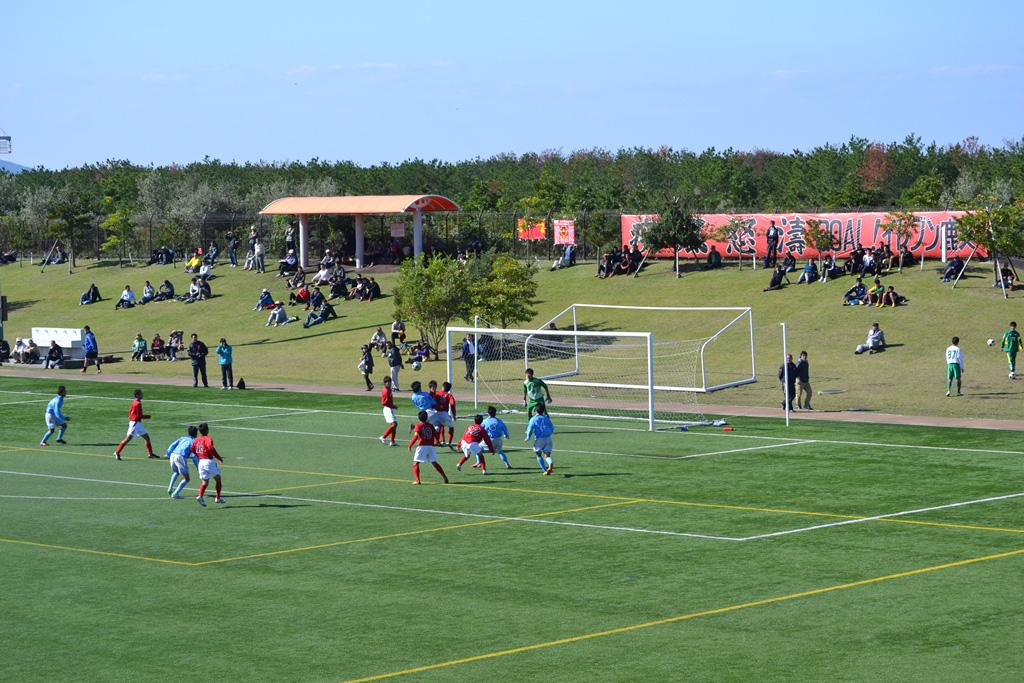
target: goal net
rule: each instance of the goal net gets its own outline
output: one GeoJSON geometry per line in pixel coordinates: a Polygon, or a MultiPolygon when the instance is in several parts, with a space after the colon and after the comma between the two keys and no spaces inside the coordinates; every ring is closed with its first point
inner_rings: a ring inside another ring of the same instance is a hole
{"type": "MultiPolygon", "coordinates": [[[[732,315],[722,316],[723,309],[716,309],[718,321],[712,325],[668,326],[662,333],[582,328],[588,324],[573,306],[538,330],[478,327],[451,327],[447,329],[448,377],[462,394],[472,391],[474,408],[481,410],[491,403],[504,412],[522,411],[524,371],[529,368],[549,386],[552,396],[551,413],[585,417],[641,421],[650,429],[707,422],[697,399],[701,394],[754,381],[751,341],[750,309],[727,309],[732,315]],[[464,370],[461,363],[456,367],[466,336],[474,343],[474,354],[464,370]],[[703,326],[710,335],[693,338],[681,338],[683,329],[699,330],[703,326]],[[724,368],[726,357],[735,367],[724,368]],[[712,353],[715,342],[721,346],[712,353]]],[[[608,322],[594,322],[591,326],[609,328],[608,322]]],[[[622,307],[635,314],[642,309],[622,307]]],[[[644,309],[680,311],[686,309],[644,309]]]]}

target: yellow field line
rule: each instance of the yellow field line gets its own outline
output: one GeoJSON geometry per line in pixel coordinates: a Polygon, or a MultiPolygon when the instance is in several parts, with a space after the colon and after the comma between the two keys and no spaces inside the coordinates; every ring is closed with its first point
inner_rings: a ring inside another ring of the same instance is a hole
{"type": "MultiPolygon", "coordinates": [[[[635,498],[603,494],[545,490],[478,484],[474,484],[471,490],[484,490],[511,493],[520,493],[631,502],[635,501],[654,504],[714,509],[720,509],[775,514],[784,514],[798,516],[812,516],[836,519],[859,519],[868,515],[854,515],[785,509],[652,498],[635,498]]],[[[362,481],[380,481],[407,484],[407,479],[388,477],[354,475],[309,471],[305,471],[232,464],[230,468],[235,469],[339,478],[339,477],[362,481]]],[[[1004,533],[1024,533],[1024,529],[1019,529],[921,521],[902,519],[884,518],[872,521],[876,522],[910,524],[1004,533]]],[[[111,457],[99,454],[67,450],[33,447],[23,447],[0,444],[0,446],[19,451],[44,451],[54,453],[106,458],[111,457]]]]}
{"type": "Polygon", "coordinates": [[[310,484],[276,488],[254,491],[248,493],[253,494],[275,494],[284,491],[289,491],[301,489],[330,486],[335,485],[357,483],[372,480],[370,477],[362,477],[360,478],[310,484]]]}
{"type": "MultiPolygon", "coordinates": [[[[319,550],[353,544],[371,542],[426,534],[471,527],[512,522],[517,520],[510,519],[492,519],[431,528],[386,534],[332,542],[296,548],[278,550],[194,563],[192,566],[203,566],[289,554],[319,550]]],[[[520,516],[519,519],[531,519],[631,504],[639,501],[624,501],[612,503],[562,510],[552,511],[520,516]]]]}
{"type": "Polygon", "coordinates": [[[595,639],[612,636],[679,622],[814,596],[937,571],[1005,558],[1024,553],[1024,548],[1011,551],[957,561],[846,583],[712,609],[689,613],[652,621],[513,648],[380,674],[347,680],[345,683],[365,683],[446,668],[595,639]]]}
{"type": "Polygon", "coordinates": [[[179,566],[195,566],[194,563],[164,559],[91,549],[27,541],[0,537],[0,542],[14,544],[50,549],[112,557],[124,559],[129,559],[168,564],[179,566]]]}

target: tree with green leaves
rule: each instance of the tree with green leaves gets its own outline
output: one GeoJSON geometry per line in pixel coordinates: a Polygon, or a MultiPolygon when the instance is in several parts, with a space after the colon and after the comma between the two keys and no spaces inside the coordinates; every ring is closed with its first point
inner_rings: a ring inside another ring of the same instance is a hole
{"type": "Polygon", "coordinates": [[[725,223],[719,225],[708,232],[707,236],[712,240],[727,243],[736,251],[738,255],[739,267],[742,268],[742,261],[743,257],[742,248],[740,237],[745,229],[748,227],[748,219],[744,219],[737,216],[733,216],[725,223]]]}
{"type": "Polygon", "coordinates": [[[967,212],[958,219],[958,233],[960,237],[988,251],[993,263],[994,275],[998,283],[1000,276],[999,256],[1005,257],[1009,265],[1009,257],[1024,255],[1024,199],[1013,202],[1005,202],[993,195],[980,195],[967,207],[967,212]]]}
{"type": "Polygon", "coordinates": [[[680,277],[679,266],[679,251],[686,251],[696,253],[704,244],[703,221],[694,213],[677,197],[668,201],[660,212],[659,217],[644,233],[641,239],[649,255],[667,247],[672,249],[674,254],[676,276],[680,277]]]}
{"type": "Polygon", "coordinates": [[[806,221],[804,229],[804,239],[807,244],[817,250],[818,254],[818,258],[819,272],[822,266],[823,254],[834,249],[835,243],[835,237],[829,229],[826,222],[813,218],[806,221]]]}
{"type": "Polygon", "coordinates": [[[467,271],[463,264],[444,255],[434,255],[429,261],[423,255],[402,261],[394,291],[394,315],[419,328],[421,335],[433,347],[436,360],[441,345],[445,343],[445,330],[452,320],[468,318],[472,305],[473,296],[467,271]]]}
{"type": "Polygon", "coordinates": [[[496,254],[489,252],[490,258],[486,255],[477,261],[486,262],[486,270],[469,267],[470,279],[469,285],[472,289],[472,301],[467,322],[477,315],[489,321],[496,322],[500,328],[508,328],[532,319],[536,312],[532,305],[537,289],[537,284],[535,280],[536,268],[531,264],[524,263],[507,254],[496,254]]]}
{"type": "MultiPolygon", "coordinates": [[[[903,260],[901,254],[903,249],[913,236],[917,219],[913,212],[905,209],[901,209],[887,213],[885,219],[879,227],[884,230],[889,231],[896,236],[896,249],[898,264],[898,272],[902,273],[903,260]]],[[[922,260],[924,255],[922,248],[922,260]]]]}
{"type": "Polygon", "coordinates": [[[106,239],[101,245],[101,251],[117,253],[119,266],[123,266],[127,248],[134,242],[137,235],[136,226],[126,211],[117,210],[109,213],[104,221],[100,223],[100,228],[106,233],[106,239]]]}

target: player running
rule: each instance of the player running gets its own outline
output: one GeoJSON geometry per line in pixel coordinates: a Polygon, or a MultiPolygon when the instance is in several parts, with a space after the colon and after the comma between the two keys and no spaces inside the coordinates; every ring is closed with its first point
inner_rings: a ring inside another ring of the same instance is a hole
{"type": "Polygon", "coordinates": [[[66,387],[62,385],[57,388],[57,395],[52,399],[48,403],[45,410],[44,417],[47,429],[42,438],[40,445],[44,447],[48,446],[48,441],[55,431],[57,431],[57,436],[56,443],[61,444],[66,444],[64,436],[69,418],[62,413],[62,408],[66,392],[66,387]]]}
{"type": "Polygon", "coordinates": [[[528,367],[525,371],[526,378],[524,382],[523,397],[523,405],[527,407],[528,413],[528,417],[532,417],[534,412],[538,406],[543,406],[553,401],[548,387],[543,380],[534,377],[534,370],[528,367]]]}
{"type": "Polygon", "coordinates": [[[472,456],[476,457],[481,469],[481,473],[486,475],[486,463],[482,452],[484,443],[492,452],[495,450],[494,445],[482,424],[484,417],[478,413],[474,418],[474,423],[468,426],[460,441],[459,446],[463,454],[458,463],[456,469],[461,472],[462,465],[472,456]]]}
{"type": "Polygon", "coordinates": [[[540,403],[535,407],[536,413],[530,420],[527,426],[526,441],[533,437],[534,441],[533,447],[538,463],[546,476],[553,472],[552,447],[552,438],[555,428],[548,415],[544,404],[540,403]]]}
{"type": "Polygon", "coordinates": [[[964,359],[962,350],[958,346],[959,342],[959,338],[954,336],[951,341],[951,345],[946,349],[945,355],[947,366],[947,390],[945,396],[950,397],[953,382],[955,379],[957,391],[957,396],[964,396],[961,392],[961,380],[964,369],[964,359]]]}
{"type": "Polygon", "coordinates": [[[1005,331],[1000,344],[1000,348],[1006,353],[1009,366],[1009,379],[1016,379],[1016,360],[1018,352],[1024,348],[1024,343],[1019,332],[1017,330],[1017,324],[1014,320],[1009,323],[1009,329],[1005,331]]]}
{"type": "MultiPolygon", "coordinates": [[[[417,413],[423,410],[427,415],[427,421],[431,422],[436,411],[434,406],[436,402],[433,395],[422,390],[422,384],[418,381],[413,381],[410,386],[412,394],[410,399],[417,413]]],[[[413,430],[415,425],[410,425],[410,434],[413,430]]],[[[438,438],[435,442],[440,440],[438,438]]]]}
{"type": "Polygon", "coordinates": [[[418,414],[419,421],[413,428],[413,435],[408,446],[408,450],[412,451],[413,444],[418,444],[414,456],[413,468],[414,480],[413,484],[418,485],[422,483],[420,477],[420,462],[430,462],[441,475],[445,484],[450,483],[442,467],[437,461],[435,446],[437,434],[435,427],[428,422],[428,416],[426,410],[421,410],[418,414]]]}
{"type": "Polygon", "coordinates": [[[381,394],[381,403],[383,410],[384,419],[388,423],[388,427],[379,439],[382,444],[387,444],[391,447],[395,447],[395,441],[398,425],[393,396],[390,377],[383,378],[383,386],[381,394]]]}
{"type": "Polygon", "coordinates": [[[497,452],[507,469],[513,469],[506,454],[503,449],[503,439],[510,438],[510,434],[506,425],[500,418],[496,417],[496,408],[493,406],[488,406],[487,411],[488,417],[484,419],[482,425],[490,438],[492,445],[492,452],[497,452]]]}
{"type": "Polygon", "coordinates": [[[438,428],[439,434],[439,445],[443,445],[445,441],[444,427],[447,427],[447,444],[451,447],[453,440],[456,415],[456,400],[451,391],[452,385],[448,382],[443,382],[441,391],[437,391],[437,382],[432,380],[427,385],[435,401],[433,414],[430,418],[430,422],[438,428]]]}
{"type": "Polygon", "coordinates": [[[149,458],[154,459],[160,459],[154,452],[148,433],[143,425],[143,420],[151,419],[151,415],[144,415],[141,400],[143,397],[143,393],[141,389],[134,390],[134,399],[129,410],[129,425],[126,437],[118,445],[114,453],[115,458],[119,461],[122,461],[121,453],[126,445],[136,436],[142,437],[144,439],[149,458]]]}
{"type": "Polygon", "coordinates": [[[166,450],[166,457],[170,459],[171,471],[171,477],[167,492],[172,499],[182,499],[181,493],[190,480],[188,465],[188,461],[191,457],[194,464],[198,467],[198,458],[192,454],[191,449],[193,443],[198,434],[196,426],[188,426],[187,436],[178,437],[166,450]],[[175,485],[180,476],[181,480],[175,488],[175,485]]]}
{"type": "Polygon", "coordinates": [[[191,445],[190,452],[198,458],[198,471],[201,482],[196,500],[201,506],[206,507],[204,495],[210,478],[214,477],[216,494],[215,502],[222,505],[226,502],[222,497],[222,482],[220,470],[217,461],[223,463],[223,459],[216,450],[211,439],[208,435],[208,426],[205,422],[198,426],[199,437],[195,438],[191,445]]]}

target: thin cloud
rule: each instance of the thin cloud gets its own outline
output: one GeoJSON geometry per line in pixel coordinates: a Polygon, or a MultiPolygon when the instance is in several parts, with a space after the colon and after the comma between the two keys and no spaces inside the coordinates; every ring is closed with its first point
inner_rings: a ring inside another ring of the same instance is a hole
{"type": "Polygon", "coordinates": [[[960,77],[975,77],[991,75],[1001,75],[1021,72],[1024,68],[1020,65],[1016,64],[977,64],[975,65],[946,65],[930,68],[928,73],[933,76],[960,77]]]}

